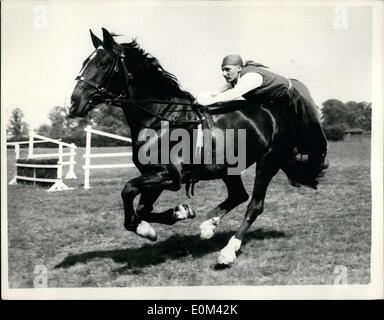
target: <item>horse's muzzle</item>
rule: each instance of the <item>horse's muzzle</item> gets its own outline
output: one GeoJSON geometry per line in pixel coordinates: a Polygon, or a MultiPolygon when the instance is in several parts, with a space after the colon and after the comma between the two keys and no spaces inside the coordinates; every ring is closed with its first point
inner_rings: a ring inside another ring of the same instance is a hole
{"type": "Polygon", "coordinates": [[[76,113],[79,103],[78,99],[74,98],[71,98],[71,104],[69,110],[68,117],[71,118],[72,118],[76,116],[76,113]]]}

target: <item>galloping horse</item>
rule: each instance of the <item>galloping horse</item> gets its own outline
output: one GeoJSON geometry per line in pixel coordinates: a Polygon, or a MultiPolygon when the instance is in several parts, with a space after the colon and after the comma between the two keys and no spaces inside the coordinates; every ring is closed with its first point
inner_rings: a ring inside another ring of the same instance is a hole
{"type": "MultiPolygon", "coordinates": [[[[240,173],[233,175],[228,174],[229,161],[225,160],[223,164],[185,164],[182,158],[171,158],[170,163],[141,163],[139,155],[140,148],[148,148],[148,141],[141,139],[142,131],[153,130],[160,134],[150,143],[158,143],[161,135],[160,121],[167,121],[171,127],[183,128],[190,132],[197,127],[200,122],[210,123],[209,127],[213,134],[213,143],[217,143],[215,136],[216,130],[239,129],[246,129],[246,168],[256,163],[256,172],[252,197],[247,207],[244,219],[236,233],[219,253],[218,263],[228,265],[234,262],[244,236],[251,225],[264,209],[264,200],[269,183],[276,173],[282,168],[293,186],[307,186],[315,189],[326,167],[324,163],[327,149],[327,143],[321,129],[319,118],[308,110],[295,110],[289,106],[258,104],[236,101],[229,103],[229,107],[217,105],[207,112],[196,106],[194,97],[189,93],[181,89],[175,77],[161,67],[157,59],[151,56],[138,46],[136,41],[119,44],[109,32],[103,28],[103,41],[90,32],[95,51],[84,62],[71,98],[70,117],[84,116],[92,109],[102,103],[122,107],[127,122],[131,130],[133,161],[141,175],[128,181],[121,193],[124,205],[125,218],[124,227],[142,237],[155,241],[157,236],[150,223],[153,222],[171,225],[180,220],[194,217],[195,213],[189,206],[181,205],[162,212],[153,212],[153,205],[163,190],[178,191],[182,185],[201,180],[222,179],[227,188],[228,195],[226,199],[208,213],[208,219],[200,225],[201,237],[207,239],[213,236],[217,224],[226,214],[249,198],[242,181],[240,173]],[[307,159],[298,158],[295,152],[300,146],[300,140],[304,135],[307,142],[301,144],[306,151],[307,159]],[[136,195],[141,195],[136,210],[133,204],[136,195]]],[[[295,80],[297,89],[307,90],[304,85],[295,80]]],[[[235,151],[239,150],[238,142],[234,141],[232,147],[235,151]]],[[[161,158],[164,151],[159,149],[157,156],[161,158]]]]}

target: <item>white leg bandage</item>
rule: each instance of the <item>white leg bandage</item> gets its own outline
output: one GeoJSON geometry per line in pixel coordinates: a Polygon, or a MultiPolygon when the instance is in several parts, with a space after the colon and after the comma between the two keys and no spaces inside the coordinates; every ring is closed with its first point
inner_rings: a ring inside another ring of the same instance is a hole
{"type": "Polygon", "coordinates": [[[156,241],[157,237],[156,231],[154,229],[149,223],[145,221],[141,221],[137,227],[136,230],[136,234],[137,234],[142,237],[143,237],[152,241],[156,241]]]}
{"type": "Polygon", "coordinates": [[[174,211],[174,217],[178,220],[182,220],[190,218],[194,218],[196,214],[195,213],[193,209],[188,205],[180,205],[176,207],[174,211]]]}
{"type": "Polygon", "coordinates": [[[231,264],[235,261],[236,257],[236,252],[240,250],[241,244],[241,240],[238,239],[234,236],[232,236],[228,243],[220,252],[218,258],[218,263],[220,264],[227,265],[231,264]]]}
{"type": "Polygon", "coordinates": [[[214,217],[214,218],[204,221],[200,226],[200,235],[201,239],[209,239],[213,237],[216,228],[220,219],[220,217],[214,217]]]}

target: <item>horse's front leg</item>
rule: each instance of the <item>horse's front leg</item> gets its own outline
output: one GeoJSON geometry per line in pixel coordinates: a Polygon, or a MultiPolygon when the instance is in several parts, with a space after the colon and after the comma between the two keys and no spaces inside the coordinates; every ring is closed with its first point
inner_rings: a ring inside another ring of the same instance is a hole
{"type": "Polygon", "coordinates": [[[125,218],[124,225],[127,230],[132,231],[142,237],[155,241],[157,238],[156,232],[148,222],[154,222],[166,224],[172,224],[180,220],[187,218],[194,217],[194,212],[188,207],[180,206],[175,209],[170,209],[164,212],[152,212],[153,204],[156,200],[163,190],[169,190],[176,191],[181,188],[181,175],[176,167],[162,166],[155,171],[147,172],[142,175],[131,180],[126,184],[121,194],[123,198],[125,218]],[[138,206],[138,211],[135,211],[133,203],[136,196],[143,193],[138,206]]]}
{"type": "Polygon", "coordinates": [[[195,212],[187,205],[180,205],[175,208],[172,208],[162,212],[154,211],[153,205],[161,194],[162,190],[151,190],[147,191],[142,191],[139,202],[136,211],[137,216],[142,220],[149,222],[159,223],[168,225],[172,225],[178,221],[186,219],[195,217],[195,212]]]}
{"type": "Polygon", "coordinates": [[[136,208],[136,213],[140,216],[143,214],[149,213],[153,211],[153,206],[161,194],[163,190],[152,190],[150,191],[144,191],[141,193],[139,202],[136,208]]]}
{"type": "Polygon", "coordinates": [[[209,239],[213,237],[216,228],[220,219],[224,217],[230,211],[242,203],[248,200],[249,197],[247,192],[245,189],[240,175],[238,176],[225,176],[223,180],[227,188],[228,195],[226,200],[225,200],[207,214],[208,219],[200,225],[200,237],[203,239],[209,239]]]}
{"type": "Polygon", "coordinates": [[[160,192],[165,189],[176,190],[181,189],[181,180],[177,174],[171,174],[167,167],[163,166],[154,171],[147,172],[142,175],[131,180],[126,184],[121,194],[124,205],[124,212],[125,216],[124,225],[127,230],[132,231],[145,238],[155,241],[157,237],[155,230],[151,227],[149,223],[142,220],[135,210],[133,202],[137,195],[143,192],[149,193],[152,192],[160,192]]]}

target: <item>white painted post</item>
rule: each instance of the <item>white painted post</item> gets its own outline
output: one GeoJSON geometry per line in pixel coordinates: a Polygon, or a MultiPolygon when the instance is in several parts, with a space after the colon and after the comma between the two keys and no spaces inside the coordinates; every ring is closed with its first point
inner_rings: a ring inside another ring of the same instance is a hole
{"type": "Polygon", "coordinates": [[[18,144],[15,144],[15,160],[18,160],[20,157],[20,144],[16,143],[18,144]]]}
{"type": "Polygon", "coordinates": [[[59,154],[58,165],[59,165],[57,169],[57,178],[60,182],[62,180],[63,170],[63,164],[62,166],[63,160],[63,146],[60,142],[59,144],[59,154]]]}
{"type": "Polygon", "coordinates": [[[69,161],[70,162],[69,166],[69,169],[67,174],[65,178],[66,179],[77,179],[77,175],[76,177],[74,170],[75,158],[75,145],[76,144],[72,143],[71,144],[70,150],[71,154],[69,161]]]}
{"type": "Polygon", "coordinates": [[[53,184],[50,189],[46,190],[49,192],[56,191],[70,190],[74,188],[69,188],[64,184],[62,180],[63,178],[63,147],[64,147],[63,143],[58,142],[59,148],[59,157],[57,171],[57,179],[56,183],[53,184]]]}
{"type": "Polygon", "coordinates": [[[33,157],[33,152],[34,140],[33,133],[31,130],[29,133],[29,141],[28,156],[26,157],[30,158],[33,157]]]}
{"type": "Polygon", "coordinates": [[[17,183],[17,178],[16,180],[17,172],[17,161],[20,157],[20,145],[21,144],[17,143],[14,145],[15,149],[15,177],[7,184],[12,185],[18,184],[17,183]]]}
{"type": "Polygon", "coordinates": [[[90,187],[89,182],[90,174],[90,170],[89,168],[90,164],[91,144],[91,126],[89,125],[85,128],[86,134],[86,143],[85,160],[84,183],[84,187],[85,189],[89,189],[90,187]]]}
{"type": "Polygon", "coordinates": [[[62,143],[59,143],[59,155],[58,164],[62,164],[63,162],[63,147],[62,143]]]}
{"type": "Polygon", "coordinates": [[[17,173],[17,169],[18,169],[16,165],[17,163],[17,159],[21,158],[20,157],[20,144],[16,144],[15,147],[15,178],[8,184],[17,184],[17,178],[16,180],[17,173]]]}

